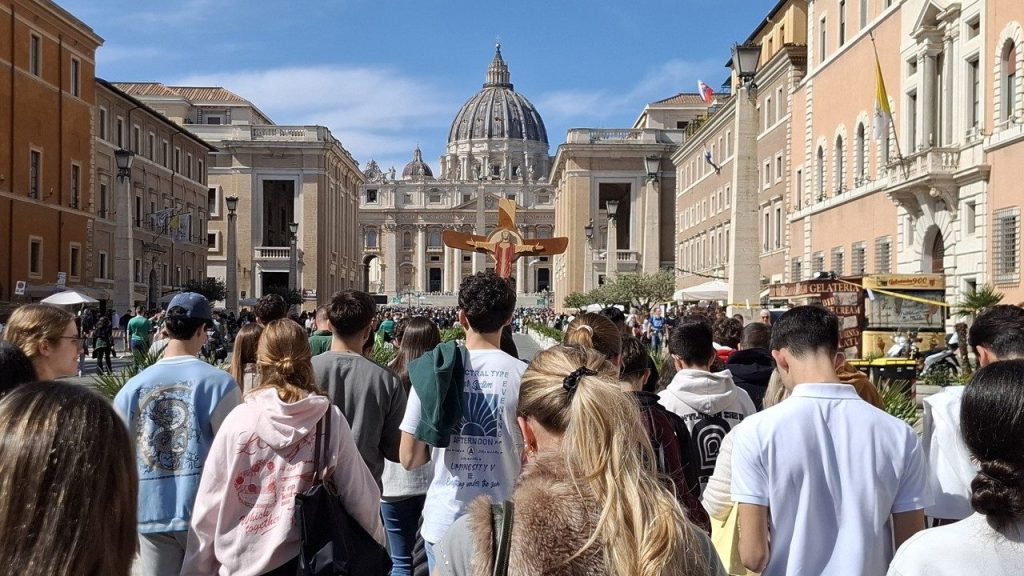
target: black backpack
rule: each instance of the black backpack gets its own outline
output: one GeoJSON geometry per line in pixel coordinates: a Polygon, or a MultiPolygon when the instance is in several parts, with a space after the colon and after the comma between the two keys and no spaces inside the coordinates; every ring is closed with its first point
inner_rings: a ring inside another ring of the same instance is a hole
{"type": "Polygon", "coordinates": [[[678,439],[683,445],[683,449],[686,462],[684,469],[688,486],[698,491],[695,496],[700,496],[707,484],[708,480],[713,473],[715,465],[722,442],[725,436],[731,429],[729,422],[719,415],[714,415],[698,412],[698,419],[690,429],[679,415],[671,414],[678,439]]]}

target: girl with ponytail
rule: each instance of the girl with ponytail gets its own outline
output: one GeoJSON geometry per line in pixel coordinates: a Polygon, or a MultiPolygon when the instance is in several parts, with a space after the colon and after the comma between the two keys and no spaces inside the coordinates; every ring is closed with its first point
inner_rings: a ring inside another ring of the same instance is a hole
{"type": "Polygon", "coordinates": [[[325,414],[331,409],[328,449],[325,469],[333,472],[333,484],[346,511],[383,545],[384,537],[379,514],[380,491],[360,455],[345,417],[323,394],[315,382],[311,361],[311,352],[305,330],[293,320],[283,319],[267,323],[259,339],[256,362],[261,384],[246,394],[245,401],[227,416],[214,439],[199,486],[181,575],[237,574],[270,575],[296,574],[300,542],[298,526],[294,523],[294,496],[312,487],[314,446],[318,426],[326,426],[325,414]]]}
{"type": "Polygon", "coordinates": [[[920,532],[906,541],[896,554],[888,572],[893,576],[983,574],[990,576],[1020,574],[1024,561],[1024,421],[1024,360],[1007,360],[989,364],[977,371],[964,390],[961,408],[961,432],[963,440],[980,470],[971,484],[971,503],[974,514],[956,523],[920,532]]]}
{"type": "MultiPolygon", "coordinates": [[[[536,574],[670,576],[726,574],[704,533],[687,521],[674,495],[661,484],[654,468],[654,454],[639,419],[636,403],[619,389],[618,371],[601,352],[579,346],[558,346],[537,354],[521,381],[517,419],[523,436],[527,463],[514,493],[508,576],[523,576],[536,574]]],[[[463,576],[491,574],[494,560],[491,501],[479,498],[470,507],[470,513],[456,522],[435,550],[439,574],[463,576]]]]}

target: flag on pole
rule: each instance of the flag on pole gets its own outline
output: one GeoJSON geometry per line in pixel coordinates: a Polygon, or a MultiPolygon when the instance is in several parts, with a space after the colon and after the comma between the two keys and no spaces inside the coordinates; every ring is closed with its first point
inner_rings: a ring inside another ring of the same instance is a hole
{"type": "Polygon", "coordinates": [[[698,90],[701,97],[705,104],[712,104],[714,97],[714,93],[713,89],[704,82],[700,80],[698,82],[698,90]]]}
{"type": "Polygon", "coordinates": [[[705,162],[711,166],[714,170],[717,176],[721,171],[721,167],[714,162],[711,152],[705,146],[704,151],[704,158],[705,162]]]}
{"type": "Polygon", "coordinates": [[[876,52],[876,87],[874,117],[874,135],[875,139],[880,139],[887,132],[891,118],[891,111],[888,97],[878,57],[876,52]]]}

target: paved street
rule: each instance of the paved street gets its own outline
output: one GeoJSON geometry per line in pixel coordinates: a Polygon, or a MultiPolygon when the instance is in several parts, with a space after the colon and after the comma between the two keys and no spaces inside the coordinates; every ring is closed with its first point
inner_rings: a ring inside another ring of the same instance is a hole
{"type": "Polygon", "coordinates": [[[523,361],[530,362],[536,354],[542,350],[541,348],[533,337],[527,334],[513,334],[513,338],[519,353],[519,356],[523,361]]]}

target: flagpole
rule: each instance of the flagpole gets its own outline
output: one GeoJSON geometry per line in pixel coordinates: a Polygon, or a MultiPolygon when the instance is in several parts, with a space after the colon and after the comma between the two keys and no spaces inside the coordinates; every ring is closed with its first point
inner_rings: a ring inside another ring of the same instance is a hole
{"type": "MultiPolygon", "coordinates": [[[[888,120],[891,127],[897,151],[897,158],[905,179],[909,176],[902,152],[897,130],[893,121],[891,111],[888,120]]],[[[880,66],[880,61],[877,50],[877,46],[874,39],[873,32],[869,32],[869,37],[871,41],[876,61],[876,66],[880,66]]]]}

